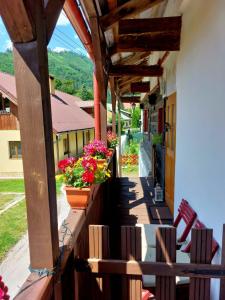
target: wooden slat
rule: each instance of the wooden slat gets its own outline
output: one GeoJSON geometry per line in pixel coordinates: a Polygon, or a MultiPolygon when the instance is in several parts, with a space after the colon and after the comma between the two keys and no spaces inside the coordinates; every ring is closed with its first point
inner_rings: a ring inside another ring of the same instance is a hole
{"type": "MultiPolygon", "coordinates": [[[[176,229],[174,228],[162,228],[158,227],[156,233],[156,261],[159,262],[166,262],[170,263],[176,261],[176,229]]],[[[175,294],[176,289],[175,278],[174,276],[156,276],[156,299],[159,300],[174,300],[176,292],[175,294]]]]}
{"type": "Polygon", "coordinates": [[[162,76],[163,70],[159,65],[144,66],[142,65],[113,65],[115,66],[111,66],[109,70],[109,75],[112,76],[116,77],[123,76],[141,76],[158,77],[162,76]]]}
{"type": "Polygon", "coordinates": [[[150,90],[150,83],[149,81],[147,82],[134,82],[130,84],[130,90],[132,93],[139,92],[143,93],[151,91],[150,90]]]}
{"type": "Polygon", "coordinates": [[[145,10],[154,6],[162,2],[164,0],[140,0],[142,1],[136,0],[131,0],[112,10],[106,15],[102,16],[100,19],[100,23],[103,30],[106,30],[115,23],[121,19],[127,17],[125,18],[130,17],[138,14],[144,10],[145,10]]]}
{"type": "Polygon", "coordinates": [[[114,78],[110,78],[110,86],[111,94],[112,110],[112,132],[116,133],[116,101],[115,88],[115,84],[114,80],[115,80],[114,78]]]}
{"type": "MultiPolygon", "coordinates": [[[[210,264],[211,262],[212,250],[212,230],[210,229],[192,229],[192,234],[191,241],[192,239],[191,252],[191,263],[204,264],[210,264]]],[[[189,297],[190,300],[209,300],[210,298],[210,279],[196,278],[191,278],[190,280],[189,297]]]]}
{"type": "MultiPolygon", "coordinates": [[[[221,262],[221,263],[224,267],[225,269],[225,225],[223,225],[223,230],[222,245],[221,262]]],[[[225,298],[225,279],[221,279],[220,282],[220,300],[224,300],[225,298]]]]}
{"type": "Polygon", "coordinates": [[[119,25],[119,33],[120,35],[125,34],[141,34],[146,33],[163,32],[174,31],[180,33],[181,29],[181,18],[182,17],[179,16],[175,17],[168,17],[145,19],[130,19],[120,20],[119,25]]]}
{"type": "MultiPolygon", "coordinates": [[[[108,258],[110,254],[109,245],[109,230],[108,226],[98,225],[89,225],[89,256],[92,257],[100,259],[104,258],[108,258]]],[[[110,300],[110,279],[108,275],[105,275],[101,276],[95,276],[92,281],[92,299],[101,300],[110,300]]]]}
{"type": "Polygon", "coordinates": [[[53,33],[55,27],[61,11],[63,7],[65,0],[48,0],[47,4],[45,8],[46,21],[47,31],[47,41],[49,42],[53,33]]]}
{"type": "Polygon", "coordinates": [[[13,42],[21,43],[24,42],[28,42],[34,40],[36,36],[34,23],[31,19],[31,16],[29,12],[27,12],[24,1],[20,0],[13,0],[7,1],[1,0],[0,3],[0,13],[7,30],[13,42]]]}
{"type": "MultiPolygon", "coordinates": [[[[127,260],[141,260],[141,229],[140,227],[128,226],[122,226],[121,229],[121,258],[127,260]]],[[[127,300],[139,300],[141,299],[142,291],[142,285],[141,276],[137,276],[133,275],[125,278],[122,278],[122,299],[127,300]]]]}
{"type": "Polygon", "coordinates": [[[122,96],[124,97],[120,97],[120,101],[123,103],[140,103],[140,97],[138,96],[122,96]]]}
{"type": "Polygon", "coordinates": [[[148,51],[146,52],[153,51],[176,51],[180,50],[180,33],[176,32],[162,32],[154,34],[128,35],[123,35],[119,37],[118,42],[118,43],[113,46],[110,50],[110,55],[114,54],[118,52],[143,52],[148,51]]]}

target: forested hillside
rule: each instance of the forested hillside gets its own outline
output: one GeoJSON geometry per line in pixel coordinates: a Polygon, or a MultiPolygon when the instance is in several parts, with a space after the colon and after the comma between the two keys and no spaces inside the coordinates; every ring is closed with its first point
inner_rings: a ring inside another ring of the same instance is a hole
{"type": "MultiPolygon", "coordinates": [[[[49,63],[49,70],[50,74],[54,76],[56,81],[56,88],[65,92],[76,95],[80,96],[84,100],[93,99],[93,95],[92,76],[93,68],[92,63],[87,57],[79,55],[73,52],[64,52],[56,53],[58,52],[48,51],[49,63]]],[[[7,73],[14,74],[13,63],[13,56],[11,51],[6,51],[8,52],[0,53],[0,70],[7,73]]]]}

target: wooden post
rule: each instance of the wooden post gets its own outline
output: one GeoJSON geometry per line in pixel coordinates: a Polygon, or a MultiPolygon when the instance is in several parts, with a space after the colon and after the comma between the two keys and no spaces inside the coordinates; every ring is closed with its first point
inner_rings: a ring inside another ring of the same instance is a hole
{"type": "Polygon", "coordinates": [[[119,98],[117,103],[118,105],[118,131],[117,135],[118,135],[119,142],[118,149],[119,147],[118,156],[118,172],[120,178],[122,175],[121,160],[121,153],[122,155],[121,150],[121,116],[120,105],[120,101],[119,98]]]}
{"type": "MultiPolygon", "coordinates": [[[[225,223],[223,226],[223,231],[222,246],[221,264],[224,265],[224,269],[225,267],[225,223]]],[[[220,300],[224,300],[225,298],[225,279],[221,279],[220,282],[220,300]]]]}
{"type": "MultiPolygon", "coordinates": [[[[140,227],[128,226],[122,226],[121,229],[121,259],[126,260],[135,260],[140,261],[141,259],[141,229],[140,227]]],[[[126,278],[122,278],[122,299],[125,300],[141,300],[142,292],[142,280],[141,276],[135,275],[129,275],[131,276],[126,276],[126,278]]]]}
{"type": "MultiPolygon", "coordinates": [[[[109,228],[108,226],[98,225],[89,225],[89,257],[92,258],[97,258],[101,259],[110,257],[109,240],[109,228]]],[[[92,291],[91,295],[93,300],[109,300],[111,299],[110,294],[111,296],[110,287],[110,280],[109,275],[102,275],[101,277],[97,276],[94,276],[92,283],[92,291]]]]}
{"type": "MultiPolygon", "coordinates": [[[[192,241],[191,248],[191,263],[202,264],[209,264],[211,263],[212,251],[212,230],[210,229],[192,229],[192,233],[191,240],[192,241]]],[[[198,299],[210,300],[210,278],[205,279],[199,278],[190,278],[189,297],[190,300],[200,300],[198,299]]]]}
{"type": "Polygon", "coordinates": [[[116,133],[116,100],[115,89],[114,78],[110,78],[110,82],[111,94],[112,112],[112,132],[115,133],[116,133]]]}
{"type": "MultiPolygon", "coordinates": [[[[176,229],[174,228],[162,228],[158,227],[156,231],[156,261],[159,262],[176,262],[176,229]]],[[[175,277],[169,276],[156,276],[156,299],[159,300],[175,300],[176,292],[176,288],[175,277]]]]}
{"type": "Polygon", "coordinates": [[[75,131],[75,135],[76,149],[76,156],[78,156],[78,144],[77,131],[75,131]]]}
{"type": "Polygon", "coordinates": [[[50,269],[54,267],[59,254],[58,228],[57,217],[56,192],[52,128],[51,107],[49,88],[47,48],[46,42],[45,27],[39,19],[39,28],[38,37],[36,41],[25,43],[18,43],[14,45],[14,51],[15,71],[20,125],[24,172],[27,207],[28,226],[31,268],[46,268],[50,269]]]}

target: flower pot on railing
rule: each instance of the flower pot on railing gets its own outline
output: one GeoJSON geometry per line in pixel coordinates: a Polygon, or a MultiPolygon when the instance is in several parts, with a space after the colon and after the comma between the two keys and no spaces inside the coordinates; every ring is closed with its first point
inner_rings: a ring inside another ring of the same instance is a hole
{"type": "Polygon", "coordinates": [[[88,205],[90,196],[91,188],[78,188],[67,186],[64,187],[64,188],[66,192],[67,200],[72,210],[73,209],[86,209],[88,205]]]}
{"type": "Polygon", "coordinates": [[[103,183],[110,177],[111,173],[109,169],[108,170],[108,165],[105,159],[98,163],[97,159],[89,156],[84,156],[77,160],[70,158],[59,162],[58,166],[63,174],[64,183],[66,184],[65,189],[68,202],[72,209],[86,209],[88,205],[91,187],[95,184],[103,183]]]}
{"type": "Polygon", "coordinates": [[[97,162],[97,166],[101,168],[102,166],[102,169],[107,162],[107,160],[105,159],[98,159],[96,160],[97,162]]]}

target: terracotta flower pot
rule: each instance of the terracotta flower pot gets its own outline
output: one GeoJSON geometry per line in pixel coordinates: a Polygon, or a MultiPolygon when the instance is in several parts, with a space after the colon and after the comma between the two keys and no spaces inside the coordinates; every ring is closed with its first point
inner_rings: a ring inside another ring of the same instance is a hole
{"type": "Polygon", "coordinates": [[[98,167],[102,167],[107,161],[106,159],[97,159],[97,163],[98,167]]]}
{"type": "Polygon", "coordinates": [[[92,190],[89,188],[78,188],[66,186],[64,188],[66,192],[67,200],[69,204],[72,209],[86,209],[88,205],[90,192],[92,190]]]}

